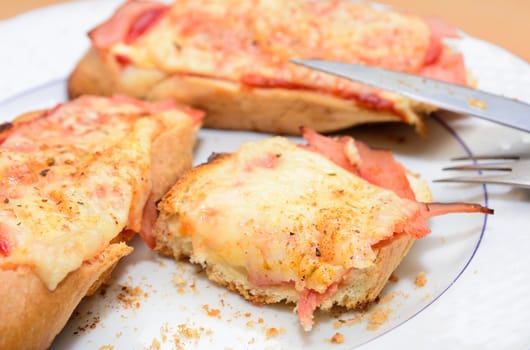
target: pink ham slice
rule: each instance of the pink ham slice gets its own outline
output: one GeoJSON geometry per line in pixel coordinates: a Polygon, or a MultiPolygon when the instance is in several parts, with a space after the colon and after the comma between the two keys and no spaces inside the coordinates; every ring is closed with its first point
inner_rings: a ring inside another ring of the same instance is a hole
{"type": "Polygon", "coordinates": [[[105,49],[120,41],[127,43],[131,43],[145,32],[161,18],[169,9],[168,5],[155,2],[137,1],[128,1],[120,7],[118,9],[111,18],[88,33],[94,46],[99,49],[105,49]]]}
{"type": "Polygon", "coordinates": [[[15,238],[11,235],[10,236],[9,231],[0,221],[0,255],[2,255],[7,258],[10,254],[12,250],[15,245],[14,242],[15,238]]]}
{"type": "Polygon", "coordinates": [[[424,67],[417,73],[423,76],[434,79],[462,85],[467,85],[467,74],[465,68],[463,56],[459,53],[453,52],[442,44],[443,38],[454,38],[458,36],[455,29],[440,19],[434,18],[424,18],[425,22],[429,25],[431,32],[431,39],[430,46],[426,53],[424,61],[424,67]]]}
{"type": "Polygon", "coordinates": [[[313,321],[313,314],[316,309],[324,300],[333,295],[338,291],[338,287],[339,283],[336,282],[331,285],[328,288],[324,293],[319,293],[310,289],[304,289],[300,294],[299,301],[297,307],[297,311],[301,326],[307,331],[312,329],[313,321]]]}
{"type": "Polygon", "coordinates": [[[391,152],[387,150],[377,150],[371,148],[359,141],[354,141],[360,157],[361,161],[358,167],[354,167],[346,156],[345,149],[348,142],[353,139],[350,137],[342,137],[334,139],[323,136],[308,128],[302,128],[302,133],[304,138],[308,143],[307,148],[323,155],[338,165],[373,184],[383,188],[392,190],[401,197],[414,200],[416,199],[406,176],[406,172],[403,166],[395,160],[391,152]]]}

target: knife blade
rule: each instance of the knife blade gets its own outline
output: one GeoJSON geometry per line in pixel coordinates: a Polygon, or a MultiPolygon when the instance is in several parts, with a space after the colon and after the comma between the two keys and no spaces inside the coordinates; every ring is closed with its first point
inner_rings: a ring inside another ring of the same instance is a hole
{"type": "Polygon", "coordinates": [[[523,102],[478,90],[458,85],[431,79],[416,75],[363,65],[312,59],[291,59],[290,62],[309,68],[317,70],[358,82],[380,89],[389,91],[451,111],[470,115],[530,133],[530,105],[523,102]]]}

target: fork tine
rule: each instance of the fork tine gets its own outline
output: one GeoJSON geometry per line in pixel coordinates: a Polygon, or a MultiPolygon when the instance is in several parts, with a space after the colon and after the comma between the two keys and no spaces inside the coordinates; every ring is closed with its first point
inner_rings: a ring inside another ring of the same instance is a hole
{"type": "Polygon", "coordinates": [[[459,176],[433,180],[433,182],[461,182],[465,183],[486,184],[497,184],[512,185],[509,178],[505,178],[502,176],[491,175],[493,176],[459,176]]]}
{"type": "Polygon", "coordinates": [[[515,155],[478,155],[474,156],[464,156],[451,158],[452,161],[469,160],[518,160],[522,157],[515,155]]]}
{"type": "Polygon", "coordinates": [[[512,171],[512,163],[498,162],[500,163],[482,163],[470,164],[455,166],[446,167],[441,170],[474,170],[479,171],[477,170],[492,171],[512,171]]]}
{"type": "Polygon", "coordinates": [[[513,185],[515,185],[519,187],[530,188],[530,181],[523,182],[517,181],[510,177],[505,175],[481,175],[477,176],[466,176],[447,178],[433,180],[433,182],[447,182],[464,183],[487,184],[513,185]]]}

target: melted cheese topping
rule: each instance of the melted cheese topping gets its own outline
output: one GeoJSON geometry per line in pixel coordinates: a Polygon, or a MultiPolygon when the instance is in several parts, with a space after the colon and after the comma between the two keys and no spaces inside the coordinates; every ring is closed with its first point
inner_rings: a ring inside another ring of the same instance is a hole
{"type": "MultiPolygon", "coordinates": [[[[420,17],[394,12],[377,10],[366,4],[357,4],[347,1],[249,1],[228,0],[200,2],[185,0],[175,3],[163,20],[157,23],[132,44],[119,43],[112,48],[113,52],[123,54],[133,59],[136,64],[152,68],[162,67],[166,70],[211,74],[232,79],[249,72],[256,72],[256,65],[266,77],[278,68],[293,67],[286,62],[292,57],[325,57],[329,59],[357,62],[410,72],[418,72],[424,65],[425,54],[430,45],[430,27],[420,17]]],[[[275,78],[282,78],[274,73],[275,78]]]]}
{"type": "Polygon", "coordinates": [[[164,129],[189,116],[170,110],[148,118],[149,112],[137,105],[127,102],[122,99],[83,98],[57,107],[34,119],[16,124],[0,147],[0,238],[4,248],[0,257],[0,268],[15,268],[22,265],[31,267],[52,291],[70,271],[75,270],[85,261],[93,257],[124,229],[140,230],[142,211],[151,187],[150,169],[152,140],[164,129]]]}
{"type": "Polygon", "coordinates": [[[372,65],[412,73],[420,73],[425,64],[431,48],[432,33],[428,24],[420,18],[409,14],[378,10],[370,5],[348,1],[262,0],[250,1],[228,0],[214,0],[206,1],[178,0],[170,9],[167,14],[132,43],[128,42],[125,38],[111,46],[108,50],[117,57],[127,57],[128,61],[139,67],[160,69],[164,72],[203,76],[243,83],[251,86],[299,88],[327,92],[364,103],[373,108],[389,109],[392,105],[388,101],[400,100],[396,95],[388,94],[378,99],[380,92],[369,87],[288,63],[290,58],[317,58],[372,65]]]}
{"type": "Polygon", "coordinates": [[[166,211],[175,213],[179,226],[170,228],[173,234],[191,237],[193,247],[192,262],[225,264],[248,274],[249,280],[259,285],[270,285],[293,282],[298,291],[308,288],[322,293],[352,268],[365,268],[373,264],[375,257],[372,245],[392,236],[396,227],[417,213],[418,208],[415,202],[400,198],[392,192],[370,184],[316,153],[302,149],[282,137],[278,137],[244,145],[231,157],[214,164],[201,176],[192,177],[191,182],[182,181],[165,200],[166,211]]]}

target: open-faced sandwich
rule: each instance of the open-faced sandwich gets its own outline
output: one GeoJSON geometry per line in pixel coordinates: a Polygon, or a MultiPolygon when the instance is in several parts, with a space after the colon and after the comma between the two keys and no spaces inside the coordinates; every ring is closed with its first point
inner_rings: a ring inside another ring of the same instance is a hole
{"type": "Polygon", "coordinates": [[[426,221],[433,216],[456,212],[472,212],[493,213],[488,209],[474,204],[454,203],[450,204],[432,203],[428,187],[419,177],[409,172],[387,150],[374,150],[350,137],[326,138],[306,128],[302,130],[308,145],[298,145],[280,136],[244,144],[233,154],[217,154],[208,161],[183,175],[158,205],[159,213],[153,234],[158,252],[177,258],[189,257],[191,262],[202,265],[210,279],[236,292],[254,303],[295,303],[302,328],[312,329],[314,311],[338,305],[351,309],[363,306],[376,299],[392,272],[402,260],[415,240],[431,232],[426,221]]]}
{"type": "Polygon", "coordinates": [[[331,0],[316,1],[304,0],[260,0],[252,1],[224,0],[202,1],[180,0],[171,5],[156,2],[131,0],[125,3],[106,21],[90,31],[91,47],[70,76],[68,86],[70,97],[86,94],[110,95],[118,92],[142,99],[156,100],[169,97],[207,111],[204,127],[250,130],[284,134],[298,134],[300,124],[321,132],[333,131],[364,123],[394,121],[412,124],[421,132],[424,128],[421,116],[433,108],[394,94],[378,90],[289,63],[291,58],[314,58],[365,64],[416,74],[460,84],[467,84],[466,72],[462,56],[443,43],[443,37],[455,35],[452,29],[440,22],[362,2],[331,0]]]}
{"type": "Polygon", "coordinates": [[[0,349],[46,349],[66,323],[75,308],[83,297],[94,292],[109,275],[118,261],[133,250],[125,242],[138,232],[144,235],[150,231],[156,217],[155,203],[174,183],[179,175],[191,166],[192,149],[203,112],[180,107],[170,100],[150,103],[119,96],[108,98],[87,96],[46,110],[29,113],[0,126],[0,260],[0,349]]]}

